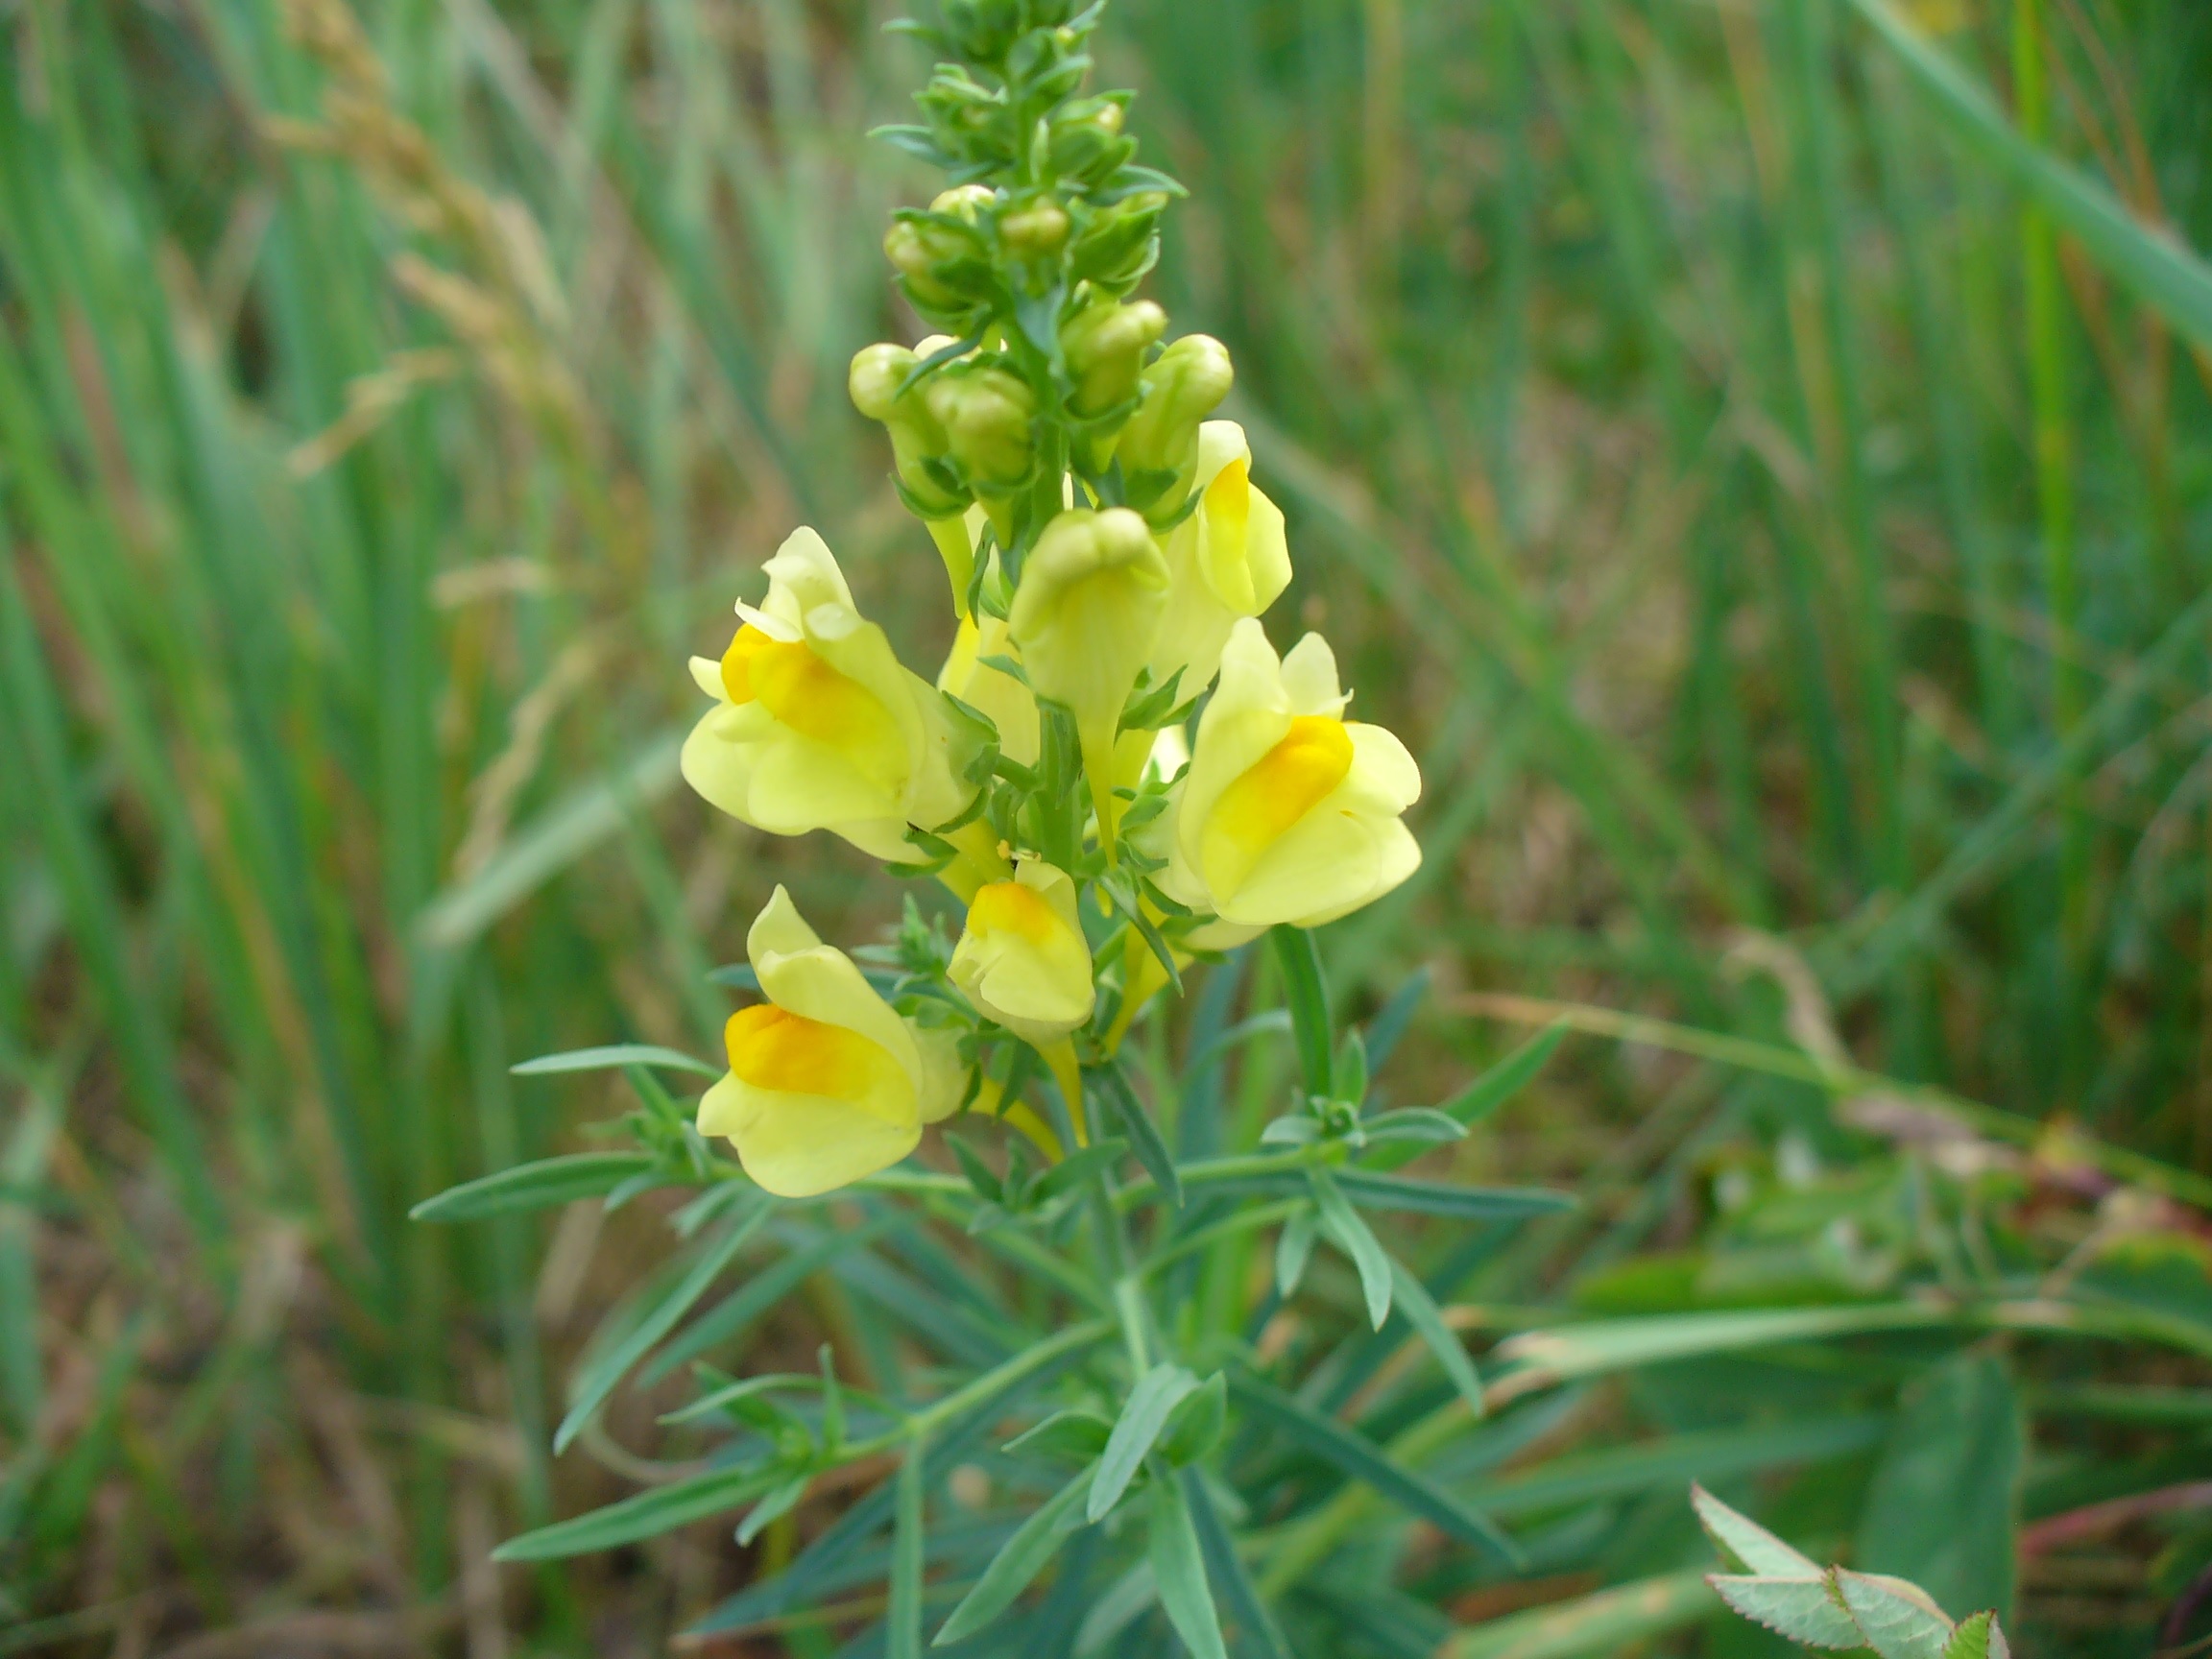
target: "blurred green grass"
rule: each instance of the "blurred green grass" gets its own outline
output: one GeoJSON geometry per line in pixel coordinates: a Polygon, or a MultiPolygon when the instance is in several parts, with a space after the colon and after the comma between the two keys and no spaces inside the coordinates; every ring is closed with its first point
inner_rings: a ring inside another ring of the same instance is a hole
{"type": "MultiPolygon", "coordinates": [[[[843,390],[854,348],[904,336],[876,247],[884,213],[924,182],[862,137],[923,67],[875,5],[781,0],[394,1],[362,9],[366,59],[322,2],[24,0],[0,12],[0,1558],[12,1609],[150,1634],[351,1596],[479,1608],[459,1563],[557,1506],[544,1423],[569,1313],[619,1289],[621,1250],[565,1229],[545,1277],[528,1229],[460,1239],[406,1227],[406,1207],[456,1180],[565,1143],[585,1099],[508,1080],[512,1060],[610,1036],[710,1045],[717,1005],[702,978],[774,878],[848,931],[882,919],[890,893],[832,853],[715,824],[674,786],[673,745],[694,704],[682,655],[715,648],[751,568],[797,520],[821,527],[913,662],[933,661],[936,567],[843,390]],[[343,1524],[301,1494],[346,1492],[343,1524]]],[[[1299,576],[1284,611],[1330,631],[1366,712],[1407,733],[1428,777],[1418,882],[1336,930],[1339,955],[1378,984],[1431,959],[1451,991],[1492,988],[1636,1007],[1762,1039],[1802,1038],[1809,1009],[1738,947],[1753,931],[1786,937],[1858,1060],[2212,1171],[2212,758],[2205,593],[2212,546],[2212,285],[2188,249],[2212,246],[2212,14],[2192,0],[1920,5],[1949,62],[2005,105],[2023,64],[2047,82],[2020,129],[1975,129],[1847,4],[1660,0],[1118,0],[1104,78],[1138,85],[1144,140],[1190,187],[1153,287],[1177,323],[1230,343],[1262,482],[1290,512],[1299,576]],[[2069,208],[2071,177],[2092,178],[2167,239],[2069,208]]],[[[1801,1101],[1595,1052],[1484,1156],[1596,1194],[1613,1257],[1663,1236],[1715,1136],[1781,1132],[1801,1101]]],[[[578,1640],[597,1607],[659,1605],[619,1570],[538,1589],[547,1640],[578,1640]]],[[[1432,1015],[1429,1065],[1484,1057],[1514,1033],[1432,1015]]]]}

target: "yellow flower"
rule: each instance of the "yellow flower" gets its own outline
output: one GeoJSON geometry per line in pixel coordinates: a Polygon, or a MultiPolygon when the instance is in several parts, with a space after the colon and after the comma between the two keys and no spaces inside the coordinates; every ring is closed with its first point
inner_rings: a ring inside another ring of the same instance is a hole
{"type": "Polygon", "coordinates": [[[972,800],[974,789],[957,777],[951,727],[940,699],[927,684],[899,665],[882,629],[861,618],[832,555],[813,530],[800,529],[766,564],[770,591],[759,608],[738,605],[744,623],[720,662],[693,658],[694,678],[717,702],[693,730],[682,752],[683,776],[704,799],[745,823],[781,835],[827,828],[876,856],[895,861],[917,856],[903,832],[910,822],[926,829],[950,821],[972,800]]]}
{"type": "Polygon", "coordinates": [[[702,1135],[729,1137],[747,1174],[766,1190],[783,1197],[805,1197],[849,1184],[897,1163],[917,1145],[922,1125],[948,1117],[959,1105],[961,1077],[950,1042],[906,1023],[872,987],[848,956],[819,940],[780,885],[749,931],[747,952],[768,1001],[733,1014],[724,1031],[731,1071],[705,1094],[696,1121],[702,1135]]]}
{"type": "Polygon", "coordinates": [[[1310,927],[1342,916],[1393,889],[1418,867],[1421,853],[1400,816],[1420,795],[1418,767],[1398,738],[1378,726],[1345,723],[1334,660],[1326,642],[1310,633],[1280,661],[1256,619],[1237,622],[1222,656],[1219,685],[1201,720],[1192,757],[1177,798],[1165,890],[1174,899],[1242,928],[1287,923],[1310,927]]]}
{"type": "Polygon", "coordinates": [[[1200,425],[1195,484],[1201,495],[1194,511],[1161,539],[1173,588],[1149,658],[1154,685],[1181,669],[1180,695],[1193,697],[1213,680],[1233,625],[1240,618],[1259,615],[1283,592],[1291,575],[1283,512],[1249,480],[1250,449],[1242,428],[1235,422],[1212,420],[1200,425]]]}
{"type": "Polygon", "coordinates": [[[1040,860],[1022,859],[1013,880],[982,885],[970,902],[965,928],[949,965],[950,975],[977,1010],[1043,1050],[1090,1020],[1095,997],[1091,952],[1081,926],[1074,883],[1063,871],[1040,860]]]}
{"type": "Polygon", "coordinates": [[[1010,613],[1010,629],[1035,695],[1064,704],[1072,711],[1103,844],[1113,846],[1115,822],[1114,752],[1120,716],[1140,669],[1145,662],[1170,589],[1166,563],[1142,517],[1126,508],[1072,510],[1054,517],[1027,556],[1010,613]]]}

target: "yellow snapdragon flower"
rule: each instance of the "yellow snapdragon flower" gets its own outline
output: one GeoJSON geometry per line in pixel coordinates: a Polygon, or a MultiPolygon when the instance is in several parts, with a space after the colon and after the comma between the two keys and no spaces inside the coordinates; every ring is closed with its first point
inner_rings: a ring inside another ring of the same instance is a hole
{"type": "Polygon", "coordinates": [[[1165,562],[1143,518],[1126,508],[1070,510],[1052,518],[1027,556],[1010,613],[1010,631],[1035,694],[1069,706],[1074,718],[1102,843],[1111,848],[1115,832],[1114,757],[1120,717],[1141,668],[1144,665],[1171,586],[1165,562]]]}
{"type": "Polygon", "coordinates": [[[1421,793],[1418,767],[1400,740],[1381,727],[1345,722],[1334,658],[1319,635],[1309,634],[1280,661],[1257,620],[1237,621],[1222,655],[1219,684],[1200,721],[1192,757],[1175,802],[1164,890],[1179,902],[1239,927],[1321,925],[1370,902],[1405,880],[1420,864],[1420,850],[1400,817],[1421,793]]]}
{"type": "Polygon", "coordinates": [[[1250,479],[1251,449],[1240,424],[1210,420],[1200,424],[1195,482],[1199,504],[1160,540],[1172,586],[1148,660],[1153,684],[1160,685],[1180,669],[1180,693],[1187,698],[1198,694],[1215,676],[1223,648],[1237,620],[1262,613],[1288,585],[1291,574],[1283,513],[1250,479]]]}
{"type": "Polygon", "coordinates": [[[965,927],[949,964],[949,974],[978,1011],[1042,1049],[1067,1036],[1090,1020],[1095,997],[1091,950],[1082,929],[1075,885],[1066,873],[1040,859],[1021,859],[1014,879],[981,886],[970,902],[965,927]]]}
{"type": "Polygon", "coordinates": [[[901,860],[916,856],[903,832],[910,823],[926,828],[950,821],[974,796],[954,766],[954,734],[940,699],[926,683],[900,665],[882,630],[861,617],[830,550],[811,529],[800,529],[766,563],[770,590],[760,607],[737,606],[743,624],[721,661],[692,658],[694,679],[717,703],[696,725],[681,754],[684,778],[708,802],[755,828],[784,835],[826,828],[880,859],[901,860]]]}
{"type": "Polygon", "coordinates": [[[732,1070],[702,1098],[696,1124],[703,1135],[730,1138],[748,1175],[766,1190],[783,1197],[806,1197],[840,1187],[896,1164],[918,1144],[922,1125],[948,1118],[959,1103],[962,1078],[950,1037],[919,1029],[899,1017],[845,953],[823,943],[780,885],[750,929],[746,951],[768,1001],[738,1011],[728,1021],[724,1036],[732,1070]]]}

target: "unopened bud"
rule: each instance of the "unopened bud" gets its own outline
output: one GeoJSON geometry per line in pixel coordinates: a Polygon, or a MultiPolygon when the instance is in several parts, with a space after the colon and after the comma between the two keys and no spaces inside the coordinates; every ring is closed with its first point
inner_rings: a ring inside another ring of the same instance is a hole
{"type": "Polygon", "coordinates": [[[907,500],[920,516],[930,519],[953,517],[964,511],[970,497],[942,463],[950,446],[943,425],[930,411],[921,390],[904,384],[919,360],[914,350],[883,342],[864,349],[854,357],[849,375],[849,391],[859,413],[885,425],[891,440],[898,475],[907,500]]]}
{"type": "Polygon", "coordinates": [[[1070,405],[1077,416],[1095,419],[1136,397],[1146,352],[1165,331],[1167,317],[1159,305],[1146,300],[1126,305],[1106,300],[1078,314],[1062,331],[1062,345],[1077,386],[1070,405]]]}
{"type": "Polygon", "coordinates": [[[1035,466],[1032,426],[1037,398],[1027,383],[1013,373],[992,367],[981,367],[941,374],[928,384],[924,396],[929,412],[945,429],[951,454],[1004,541],[1012,536],[1012,498],[1029,480],[1035,466]]]}
{"type": "Polygon", "coordinates": [[[1055,253],[1065,245],[1070,229],[1069,216],[1059,204],[1047,198],[1006,214],[998,221],[1001,242],[1017,254],[1031,257],[1055,253]]]}
{"type": "Polygon", "coordinates": [[[1197,466],[1199,424],[1227,397],[1235,375],[1227,349],[1211,337],[1194,333],[1174,341],[1144,374],[1146,389],[1139,407],[1121,432],[1118,450],[1128,500],[1156,526],[1174,518],[1188,497],[1197,466]]]}

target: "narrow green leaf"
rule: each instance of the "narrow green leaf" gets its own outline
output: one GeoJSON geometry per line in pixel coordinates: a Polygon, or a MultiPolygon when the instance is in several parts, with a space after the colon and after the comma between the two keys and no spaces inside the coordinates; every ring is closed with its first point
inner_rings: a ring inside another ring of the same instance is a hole
{"type": "Polygon", "coordinates": [[[1360,1208],[1434,1214],[1462,1219],[1484,1219],[1555,1214],[1575,1208],[1578,1201],[1571,1194],[1537,1189],[1477,1188],[1412,1179],[1358,1167],[1341,1167],[1332,1173],[1336,1184],[1351,1202],[1360,1208]]]}
{"type": "Polygon", "coordinates": [[[926,1456],[925,1436],[917,1433],[910,1441],[897,1479],[892,1562],[887,1616],[886,1659],[920,1659],[923,1649],[925,1512],[926,1456]]]}
{"type": "Polygon", "coordinates": [[[549,1560],[594,1552],[653,1536],[743,1505],[788,1479],[782,1470],[772,1468],[716,1470],[647,1491],[568,1521],[542,1527],[507,1542],[493,1551],[493,1559],[502,1562],[549,1560]]]}
{"type": "Polygon", "coordinates": [[[1174,1407],[1159,1439],[1160,1454],[1171,1467],[1181,1468],[1202,1459],[1219,1440],[1226,1423],[1226,1378],[1216,1371],[1174,1407]]]}
{"type": "Polygon", "coordinates": [[[1293,1295],[1308,1267],[1316,1236],[1316,1222],[1311,1209],[1302,1209],[1287,1219],[1277,1238],[1275,1257],[1276,1294],[1286,1302],[1293,1295]]]}
{"type": "Polygon", "coordinates": [[[1175,1405],[1200,1385],[1189,1369],[1165,1360],[1153,1366],[1133,1387],[1101,1456],[1088,1496],[1087,1519],[1094,1523],[1107,1515],[1120,1499],[1157,1439],[1175,1405]]]}
{"type": "Polygon", "coordinates": [[[1750,1621],[1804,1646],[1832,1650],[1857,1649],[1864,1646],[1864,1637],[1847,1610],[1839,1602],[1828,1576],[1714,1575],[1707,1580],[1730,1608],[1750,1621]]]}
{"type": "Polygon", "coordinates": [[[1791,1577],[1817,1577],[1821,1571],[1819,1565],[1743,1515],[1717,1499],[1701,1485],[1693,1481],[1691,1492],[1693,1505],[1705,1531],[1719,1551],[1753,1575],[1791,1577]]]}
{"type": "Polygon", "coordinates": [[[795,1507],[804,1498],[812,1480],[812,1472],[803,1472],[793,1476],[765,1495],[744,1517],[735,1530],[735,1541],[741,1547],[750,1547],[763,1530],[776,1520],[795,1507]]]}
{"type": "Polygon", "coordinates": [[[1241,1407],[1263,1418],[1302,1449],[1371,1487],[1387,1500],[1435,1525],[1451,1536],[1491,1551],[1508,1562],[1519,1562],[1519,1550],[1493,1523],[1423,1476],[1393,1463],[1380,1447],[1340,1420],[1327,1415],[1248,1372],[1230,1376],[1230,1390],[1241,1407]]]}
{"type": "Polygon", "coordinates": [[[456,1222],[561,1205],[584,1198],[603,1196],[625,1182],[651,1172],[657,1160],[643,1152],[569,1154],[520,1166],[456,1186],[415,1206],[409,1216],[418,1221],[456,1222]]]}
{"type": "Polygon", "coordinates": [[[1084,1523],[1081,1508],[1094,1473],[1087,1467],[1028,1517],[1005,1544],[935,1636],[932,1646],[948,1646],[980,1630],[1004,1612],[1054,1556],[1067,1537],[1084,1523]]]}
{"type": "Polygon", "coordinates": [[[1486,1412],[1483,1393],[1478,1371],[1457,1335],[1448,1328],[1440,1310],[1421,1280],[1394,1259],[1390,1261],[1395,1288],[1395,1303],[1422,1338],[1474,1415],[1479,1418],[1486,1412]]]}
{"type": "Polygon", "coordinates": [[[1290,1017],[1306,1092],[1315,1095],[1328,1095],[1332,1080],[1333,1032],[1326,982],[1313,937],[1308,930],[1279,924],[1270,933],[1284,981],[1286,1007],[1290,1017]]]}
{"type": "Polygon", "coordinates": [[[1183,1205],[1183,1187],[1175,1160],[1149,1113],[1136,1096],[1118,1060],[1085,1071],[1085,1077],[1102,1082],[1104,1094],[1125,1132],[1137,1159],[1174,1208],[1183,1205]]]}
{"type": "Polygon", "coordinates": [[[1910,1577],[1944,1607],[1992,1608],[2003,1618],[2011,1610],[2015,1569],[2015,1526],[2025,1449],[2021,1412],[2011,1380],[2002,1361],[1984,1351],[1948,1359],[1910,1388],[1865,1497],[1854,1559],[1864,1572],[1910,1577]]]}
{"type": "MultiPolygon", "coordinates": [[[[1563,1022],[1555,1022],[1514,1048],[1437,1108],[1467,1128],[1480,1123],[1533,1081],[1559,1047],[1569,1028],[1563,1022]]],[[[1421,1148],[1415,1145],[1382,1148],[1365,1160],[1370,1167],[1386,1170],[1397,1168],[1419,1155],[1421,1148]]]]}
{"type": "Polygon", "coordinates": [[[1210,1579],[1220,1586],[1232,1624],[1238,1631],[1240,1647],[1256,1651],[1259,1659],[1291,1659],[1288,1646],[1239,1555],[1235,1541],[1219,1516],[1203,1476],[1196,1470],[1183,1470],[1178,1477],[1184,1500],[1200,1543],[1210,1579]]]}
{"type": "Polygon", "coordinates": [[[598,1046],[542,1056],[510,1067],[512,1075],[530,1076],[623,1068],[635,1065],[684,1070],[716,1079],[726,1074],[727,1067],[710,1064],[677,1050],[661,1046],[629,1044],[598,1046]]]}
{"type": "Polygon", "coordinates": [[[1209,1584],[1201,1548],[1178,1481],[1160,1479],[1150,1488],[1147,1550],[1163,1608],[1187,1648],[1198,1659],[1228,1659],[1217,1612],[1209,1584]]]}
{"type": "Polygon", "coordinates": [[[1884,39],[1936,108],[1979,156],[2000,168],[2017,186],[2040,203],[2099,266],[2201,347],[2212,348],[2212,269],[2174,235],[2139,222],[2106,187],[2027,138],[1984,90],[1922,36],[1888,0],[1850,0],[1860,13],[1884,39]]]}
{"type": "Polygon", "coordinates": [[[1315,1199],[1321,1231],[1352,1261],[1358,1270],[1371,1325],[1379,1331],[1390,1312],[1395,1277],[1392,1262],[1369,1228],[1349,1204],[1327,1170],[1315,1168],[1309,1171],[1309,1181],[1315,1199]]]}
{"type": "Polygon", "coordinates": [[[565,1450],[625,1375],[654,1346],[663,1338],[714,1282],[774,1211],[774,1203],[763,1200],[707,1249],[684,1279],[638,1325],[610,1350],[589,1362],[573,1384],[570,1408],[556,1431],[553,1447],[557,1455],[565,1450]]]}

